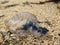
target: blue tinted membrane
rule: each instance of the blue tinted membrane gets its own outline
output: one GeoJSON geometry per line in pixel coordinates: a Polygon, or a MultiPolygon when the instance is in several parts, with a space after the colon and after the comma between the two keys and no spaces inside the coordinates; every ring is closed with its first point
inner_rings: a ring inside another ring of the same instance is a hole
{"type": "Polygon", "coordinates": [[[29,21],[31,22],[25,24],[25,26],[24,24],[22,29],[24,30],[28,30],[32,25],[33,27],[33,22],[29,21]]]}
{"type": "Polygon", "coordinates": [[[40,32],[42,34],[46,34],[49,30],[45,28],[41,27],[39,27],[38,32],[40,32]]]}
{"type": "Polygon", "coordinates": [[[37,26],[33,25],[32,28],[32,30],[38,30],[37,26]]]}
{"type": "Polygon", "coordinates": [[[37,26],[33,24],[34,23],[30,21],[30,22],[25,24],[25,26],[24,24],[22,29],[24,30],[28,30],[31,26],[32,27],[32,31],[35,30],[36,30],[42,34],[42,35],[47,33],[49,30],[45,28],[41,27],[37,27],[37,26]]]}

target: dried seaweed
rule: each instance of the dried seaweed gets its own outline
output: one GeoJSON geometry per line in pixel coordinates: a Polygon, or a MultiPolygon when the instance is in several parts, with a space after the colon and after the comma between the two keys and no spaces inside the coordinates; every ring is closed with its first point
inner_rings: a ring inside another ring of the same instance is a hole
{"type": "Polygon", "coordinates": [[[1,15],[0,18],[5,16],[3,15],[1,15]]]}
{"type": "Polygon", "coordinates": [[[10,1],[5,1],[1,2],[1,4],[5,4],[9,2],[10,1]]]}
{"type": "Polygon", "coordinates": [[[45,2],[33,3],[35,2],[25,2],[22,4],[26,5],[35,4],[39,5],[40,4],[44,4],[45,2]]]}
{"type": "Polygon", "coordinates": [[[60,2],[60,0],[50,0],[48,1],[56,3],[60,2]]]}
{"type": "Polygon", "coordinates": [[[8,5],[4,7],[7,8],[13,7],[19,5],[17,4],[11,4],[13,5],[8,5]]]}
{"type": "Polygon", "coordinates": [[[51,2],[57,3],[60,2],[60,0],[48,0],[50,1],[39,2],[33,3],[35,2],[26,2],[28,1],[22,3],[25,5],[35,4],[38,5],[43,4],[51,2]]]}

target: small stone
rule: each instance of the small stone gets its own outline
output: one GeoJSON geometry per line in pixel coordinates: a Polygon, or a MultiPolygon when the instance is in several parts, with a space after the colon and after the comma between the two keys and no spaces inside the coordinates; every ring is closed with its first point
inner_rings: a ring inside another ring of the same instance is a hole
{"type": "Polygon", "coordinates": [[[60,0],[48,0],[52,2],[58,3],[60,0]]]}

